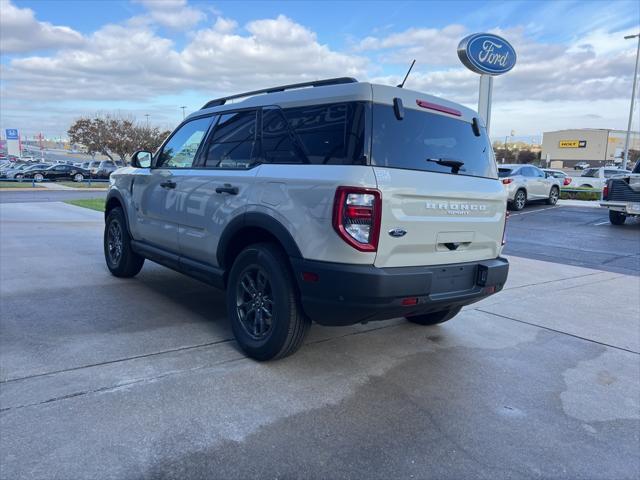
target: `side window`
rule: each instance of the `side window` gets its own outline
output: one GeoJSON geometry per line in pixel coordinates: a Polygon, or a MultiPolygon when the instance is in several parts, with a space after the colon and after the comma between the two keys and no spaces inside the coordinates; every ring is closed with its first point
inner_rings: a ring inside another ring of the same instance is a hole
{"type": "Polygon", "coordinates": [[[204,167],[217,168],[246,169],[251,167],[255,162],[256,128],[256,110],[222,114],[215,127],[206,147],[204,167]]]}
{"type": "Polygon", "coordinates": [[[365,127],[365,104],[356,102],[322,105],[313,105],[301,107],[281,109],[295,138],[294,146],[299,145],[299,153],[290,163],[333,164],[361,165],[367,163],[364,155],[365,127]]]}
{"type": "Polygon", "coordinates": [[[541,178],[545,178],[545,175],[543,171],[537,168],[531,167],[535,175],[536,176],[541,178]]]}
{"type": "Polygon", "coordinates": [[[185,124],[176,131],[162,149],[155,164],[156,168],[191,168],[200,144],[212,120],[211,116],[193,120],[185,124]]]}
{"type": "Polygon", "coordinates": [[[287,120],[280,109],[276,108],[263,109],[262,126],[262,156],[265,163],[283,164],[304,163],[310,163],[296,140],[287,120]]]}

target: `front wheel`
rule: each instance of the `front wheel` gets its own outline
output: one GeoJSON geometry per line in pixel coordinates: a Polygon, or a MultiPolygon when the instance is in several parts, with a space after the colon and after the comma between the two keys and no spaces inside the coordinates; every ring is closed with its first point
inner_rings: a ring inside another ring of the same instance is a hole
{"type": "Polygon", "coordinates": [[[549,205],[556,205],[558,201],[559,197],[559,188],[554,186],[555,187],[552,187],[548,198],[546,203],[549,205]]]}
{"type": "Polygon", "coordinates": [[[139,273],[144,263],[144,258],[134,252],[131,246],[131,239],[127,227],[124,212],[121,207],[116,207],[109,212],[106,219],[104,234],[104,253],[107,266],[110,271],[114,276],[126,278],[132,277],[139,273]]]}
{"type": "Polygon", "coordinates": [[[614,225],[619,226],[624,224],[626,220],[626,215],[620,212],[613,210],[609,210],[609,215],[610,223],[614,225]]]}
{"type": "Polygon", "coordinates": [[[227,307],[232,329],[240,348],[250,357],[260,361],[282,358],[294,353],[301,345],[312,322],[303,313],[297,294],[286,256],[276,245],[264,243],[249,246],[239,254],[232,266],[227,287],[227,307]]]}
{"type": "Polygon", "coordinates": [[[410,316],[406,317],[408,321],[421,325],[434,325],[446,322],[454,317],[461,311],[462,307],[456,307],[444,310],[420,315],[410,316]]]}

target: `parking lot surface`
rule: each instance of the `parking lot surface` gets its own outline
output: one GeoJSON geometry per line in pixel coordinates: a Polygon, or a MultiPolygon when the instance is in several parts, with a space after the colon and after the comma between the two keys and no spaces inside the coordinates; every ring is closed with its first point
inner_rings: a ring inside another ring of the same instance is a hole
{"type": "MultiPolygon", "coordinates": [[[[573,209],[563,208],[513,217],[508,228],[511,274],[506,290],[466,309],[455,319],[439,327],[420,327],[399,319],[345,328],[314,327],[300,352],[282,361],[260,364],[245,358],[236,348],[227,322],[222,292],[148,262],[136,279],[122,280],[110,276],[101,257],[102,213],[54,202],[0,204],[0,474],[2,478],[180,478],[636,478],[640,467],[640,363],[639,276],[620,258],[605,269],[597,259],[592,268],[570,265],[556,248],[603,250],[605,243],[621,242],[629,247],[629,262],[638,257],[640,246],[618,228],[591,226],[609,239],[576,245],[574,239],[559,240],[573,209]],[[515,255],[538,254],[539,216],[546,216],[554,223],[546,229],[555,238],[549,262],[515,255]]],[[[616,255],[614,249],[597,255],[616,255]]],[[[589,215],[605,215],[595,208],[589,215]]]]}

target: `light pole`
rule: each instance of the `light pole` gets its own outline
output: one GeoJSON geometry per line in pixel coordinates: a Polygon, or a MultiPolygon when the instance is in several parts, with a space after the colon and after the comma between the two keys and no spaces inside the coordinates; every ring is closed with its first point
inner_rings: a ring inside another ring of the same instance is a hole
{"type": "Polygon", "coordinates": [[[146,114],[144,115],[146,118],[146,127],[149,128],[149,120],[150,114],[146,114]]]}
{"type": "Polygon", "coordinates": [[[628,35],[623,38],[628,39],[638,38],[638,42],[635,65],[632,89],[630,108],[628,124],[625,141],[623,162],[621,167],[626,170],[628,161],[628,154],[630,135],[632,124],[633,112],[636,88],[638,73],[638,69],[640,54],[640,33],[635,35],[628,35]]]}
{"type": "Polygon", "coordinates": [[[183,117],[183,121],[185,118],[185,112],[186,106],[182,106],[180,108],[182,109],[183,117]]]}

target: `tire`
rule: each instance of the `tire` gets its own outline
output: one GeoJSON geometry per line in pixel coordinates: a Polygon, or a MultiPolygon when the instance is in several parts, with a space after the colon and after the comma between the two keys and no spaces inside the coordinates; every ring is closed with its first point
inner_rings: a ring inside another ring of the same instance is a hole
{"type": "Polygon", "coordinates": [[[526,200],[527,198],[526,193],[523,189],[519,189],[514,196],[514,200],[510,204],[510,208],[515,211],[519,211],[523,209],[526,205],[526,200]]]}
{"type": "Polygon", "coordinates": [[[406,317],[407,320],[413,323],[426,326],[440,324],[445,322],[453,318],[461,311],[462,307],[455,307],[453,308],[444,310],[420,315],[410,316],[406,317]]]}
{"type": "Polygon", "coordinates": [[[84,176],[80,173],[78,173],[74,175],[73,180],[78,183],[83,182],[84,178],[84,176]]]}
{"type": "Polygon", "coordinates": [[[284,358],[299,349],[311,325],[311,320],[304,315],[299,301],[292,274],[288,265],[288,259],[277,245],[266,243],[259,243],[247,247],[238,255],[231,269],[227,286],[227,302],[228,314],[233,332],[240,347],[247,356],[259,361],[263,361],[284,358]]]}
{"type": "Polygon", "coordinates": [[[609,219],[611,224],[614,225],[619,226],[624,224],[626,220],[626,215],[620,212],[613,210],[609,210],[609,219]]]}
{"type": "Polygon", "coordinates": [[[550,193],[549,198],[545,202],[549,205],[556,205],[559,198],[559,196],[560,192],[558,187],[554,186],[550,189],[550,193]]]}
{"type": "Polygon", "coordinates": [[[145,259],[133,251],[131,245],[131,238],[127,228],[124,212],[121,207],[116,207],[109,212],[105,221],[104,240],[103,240],[105,260],[108,268],[114,276],[124,278],[129,278],[138,274],[142,267],[145,259]]]}
{"type": "Polygon", "coordinates": [[[44,180],[44,176],[43,175],[38,173],[39,174],[35,174],[33,178],[36,181],[34,182],[38,182],[38,183],[44,180]]]}

